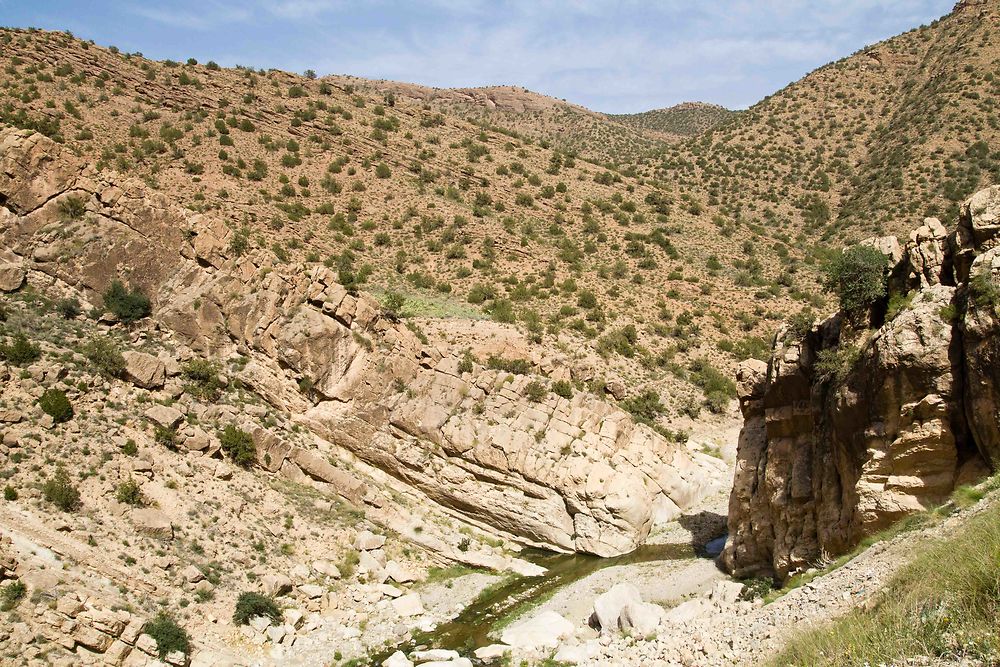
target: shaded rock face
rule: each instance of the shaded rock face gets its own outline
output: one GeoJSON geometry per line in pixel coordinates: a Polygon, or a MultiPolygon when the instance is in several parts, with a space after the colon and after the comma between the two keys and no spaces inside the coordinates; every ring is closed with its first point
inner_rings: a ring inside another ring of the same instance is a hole
{"type": "MultiPolygon", "coordinates": [[[[264,250],[237,257],[230,251],[231,230],[224,222],[178,209],[137,181],[113,182],[65,154],[41,135],[10,129],[0,131],[0,244],[5,265],[24,266],[27,276],[77,292],[87,304],[100,304],[100,295],[115,278],[139,287],[152,299],[156,325],[169,328],[197,352],[223,355],[238,352],[249,359],[237,378],[270,403],[293,414],[318,437],[315,451],[289,446],[254,430],[260,468],[296,480],[324,480],[351,502],[360,503],[372,492],[353,470],[329,461],[337,446],[405,482],[465,520],[533,545],[609,556],[629,552],[641,543],[655,522],[673,518],[705,494],[719,489],[722,462],[674,445],[612,405],[582,391],[569,400],[551,394],[536,404],[523,397],[530,377],[497,372],[478,366],[460,373],[458,352],[425,347],[410,329],[382,316],[380,305],[367,294],[349,294],[323,266],[284,266],[264,250]],[[86,212],[78,221],[59,221],[57,203],[70,195],[86,201],[86,212]]],[[[162,384],[162,365],[133,358],[136,382],[162,384]]]]}
{"type": "MultiPolygon", "coordinates": [[[[910,305],[874,331],[852,332],[839,314],[817,324],[799,341],[784,329],[777,334],[769,364],[748,361],[739,370],[740,401],[745,420],[740,440],[729,517],[730,538],[721,562],[736,575],[770,574],[783,578],[828,556],[843,553],[866,536],[907,515],[938,503],[977,472],[1000,463],[998,332],[996,307],[983,296],[978,307],[968,276],[988,273],[991,286],[1000,271],[1000,253],[991,248],[1000,231],[1000,187],[975,195],[964,209],[957,233],[946,237],[939,222],[930,218],[892,258],[898,260],[889,275],[890,293],[910,294],[910,305]],[[834,349],[843,350],[838,378],[825,368],[834,349]]],[[[894,249],[894,243],[878,239],[874,247],[894,249]]]]}

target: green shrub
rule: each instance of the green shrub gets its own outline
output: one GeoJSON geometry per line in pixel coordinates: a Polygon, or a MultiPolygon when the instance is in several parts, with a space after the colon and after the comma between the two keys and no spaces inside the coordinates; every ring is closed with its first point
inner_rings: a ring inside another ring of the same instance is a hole
{"type": "Polygon", "coordinates": [[[151,636],[156,642],[158,655],[161,659],[166,657],[170,653],[178,651],[186,655],[190,654],[191,648],[189,636],[185,629],[179,625],[173,617],[162,611],[144,625],[143,632],[151,636]]]}
{"type": "Polygon", "coordinates": [[[764,597],[776,587],[773,579],[769,577],[755,577],[749,579],[743,580],[744,588],[740,595],[741,599],[748,601],[752,601],[764,597]]]}
{"type": "Polygon", "coordinates": [[[621,407],[631,414],[636,421],[650,425],[662,414],[666,411],[666,406],[663,405],[658,393],[651,389],[647,389],[640,394],[632,397],[629,397],[620,402],[621,407]]]}
{"type": "Polygon", "coordinates": [[[113,340],[106,336],[96,336],[87,342],[83,350],[83,354],[95,367],[101,374],[110,377],[121,377],[125,370],[125,361],[122,354],[113,340]]]}
{"type": "Polygon", "coordinates": [[[136,456],[138,452],[137,444],[134,439],[129,438],[122,447],[122,453],[127,456],[136,456]]]}
{"type": "Polygon", "coordinates": [[[170,450],[176,450],[178,442],[177,430],[174,428],[156,425],[154,429],[154,441],[170,450]]]}
{"type": "Polygon", "coordinates": [[[185,391],[203,399],[213,401],[218,399],[222,392],[222,385],[219,379],[219,368],[215,363],[207,359],[197,358],[189,361],[182,367],[182,372],[188,382],[184,387],[185,391]]]}
{"type": "Polygon", "coordinates": [[[219,435],[222,450],[230,457],[235,464],[245,468],[250,467],[256,460],[256,449],[251,434],[232,425],[228,425],[219,435]]]}
{"type": "Polygon", "coordinates": [[[989,271],[983,271],[970,278],[969,283],[969,296],[971,301],[980,309],[991,309],[995,311],[997,304],[1000,303],[1000,288],[989,271]]]}
{"type": "Polygon", "coordinates": [[[135,286],[130,292],[121,282],[116,279],[103,294],[104,305],[111,312],[124,324],[129,324],[148,316],[152,310],[149,299],[135,286]]]}
{"type": "Polygon", "coordinates": [[[65,392],[58,389],[52,388],[45,391],[38,400],[38,404],[44,412],[52,417],[55,423],[62,423],[70,420],[74,414],[73,408],[65,392]]]}
{"type": "Polygon", "coordinates": [[[147,500],[143,493],[139,484],[133,479],[129,479],[118,484],[115,490],[115,497],[118,502],[134,506],[146,506],[147,500]]]}
{"type": "Polygon", "coordinates": [[[13,486],[7,485],[4,489],[4,497],[5,501],[14,501],[18,499],[19,495],[17,491],[13,486]]]}
{"type": "Polygon", "coordinates": [[[844,344],[839,346],[822,350],[817,353],[814,368],[815,376],[822,382],[834,381],[839,384],[845,380],[860,356],[860,349],[844,344]]]}
{"type": "Polygon", "coordinates": [[[23,366],[38,360],[41,356],[41,349],[38,345],[31,343],[23,333],[18,333],[13,337],[13,342],[0,344],[0,358],[14,365],[23,366]]]}
{"type": "Polygon", "coordinates": [[[886,274],[888,267],[888,258],[876,248],[865,245],[857,245],[849,248],[833,258],[824,268],[824,289],[836,295],[842,310],[853,319],[858,319],[876,302],[885,297],[887,289],[886,282],[886,274]]]}
{"type": "Polygon", "coordinates": [[[58,301],[56,305],[56,309],[64,319],[73,319],[77,317],[81,314],[81,309],[79,301],[74,298],[66,298],[58,301]]]}
{"type": "Polygon", "coordinates": [[[16,579],[3,588],[0,594],[0,611],[9,611],[15,608],[20,601],[24,598],[27,592],[26,584],[16,579]]]}
{"type": "Polygon", "coordinates": [[[79,491],[71,482],[68,474],[64,468],[60,466],[52,477],[46,480],[42,487],[43,498],[63,511],[73,511],[81,505],[81,495],[79,491]]]}
{"type": "Polygon", "coordinates": [[[525,388],[525,397],[531,402],[536,403],[541,401],[546,396],[547,392],[544,385],[537,381],[531,381],[525,388]]]}
{"type": "Polygon", "coordinates": [[[567,399],[571,399],[573,394],[572,386],[569,381],[563,380],[555,381],[551,388],[554,394],[567,399]]]}
{"type": "Polygon", "coordinates": [[[784,339],[786,343],[798,342],[804,339],[811,329],[816,318],[814,311],[809,308],[805,308],[798,313],[790,317],[787,321],[787,327],[784,339]]]}
{"type": "Polygon", "coordinates": [[[383,311],[384,316],[391,320],[396,321],[402,316],[406,301],[405,297],[401,294],[397,292],[390,291],[385,294],[382,301],[383,311]]]}
{"type": "Polygon", "coordinates": [[[735,382],[721,372],[704,359],[696,359],[691,362],[689,368],[691,382],[704,391],[706,407],[712,412],[717,413],[724,412],[730,401],[736,397],[736,387],[735,382]]]}
{"type": "Polygon", "coordinates": [[[504,371],[514,374],[526,375],[532,373],[533,364],[529,361],[525,359],[509,359],[491,354],[487,361],[487,366],[491,369],[504,371]]]}
{"type": "Polygon", "coordinates": [[[389,167],[384,163],[379,163],[376,167],[376,176],[381,179],[385,179],[391,177],[391,171],[389,167]]]}
{"type": "Polygon", "coordinates": [[[235,625],[246,625],[254,617],[260,616],[269,618],[275,622],[281,620],[281,611],[274,599],[270,597],[254,592],[244,592],[239,595],[236,603],[232,620],[235,625]]]}
{"type": "Polygon", "coordinates": [[[59,201],[57,208],[60,218],[65,221],[78,220],[83,217],[86,211],[86,202],[84,198],[76,195],[71,195],[59,201]]]}

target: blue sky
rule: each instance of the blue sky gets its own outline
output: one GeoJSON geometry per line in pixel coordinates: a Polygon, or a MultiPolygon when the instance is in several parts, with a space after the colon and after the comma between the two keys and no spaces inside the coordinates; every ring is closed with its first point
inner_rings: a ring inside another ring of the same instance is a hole
{"type": "Polygon", "coordinates": [[[237,64],[390,79],[443,87],[514,84],[606,112],[635,112],[691,100],[713,102],[733,108],[744,108],[825,63],[849,54],[868,44],[929,22],[949,12],[955,0],[661,0],[647,3],[636,0],[425,0],[416,3],[385,0],[183,0],[162,2],[121,0],[0,0],[0,25],[70,30],[78,36],[154,58],[214,60],[225,66],[237,64]]]}

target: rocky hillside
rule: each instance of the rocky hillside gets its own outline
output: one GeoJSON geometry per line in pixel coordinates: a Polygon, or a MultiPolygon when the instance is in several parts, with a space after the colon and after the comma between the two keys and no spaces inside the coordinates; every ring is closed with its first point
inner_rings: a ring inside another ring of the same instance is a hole
{"type": "Polygon", "coordinates": [[[7,30],[0,32],[2,77],[0,122],[46,134],[111,178],[135,177],[192,212],[214,215],[232,229],[237,247],[272,255],[277,263],[331,268],[341,284],[403,295],[406,315],[521,324],[533,340],[562,347],[609,382],[617,381],[637,397],[647,388],[660,394],[662,405],[645,417],[675,431],[704,407],[717,410],[733,393],[730,385],[719,387],[717,369],[726,372],[735,359],[761,352],[761,337],[779,318],[808,301],[818,302],[816,285],[796,246],[764,242],[753,230],[725,225],[705,214],[701,196],[595,165],[531,140],[480,127],[417,98],[386,98],[342,80],[318,81],[277,71],[219,68],[213,64],[154,62],[57,33],[7,30]]]}
{"type": "Polygon", "coordinates": [[[459,117],[480,126],[539,142],[596,164],[625,167],[640,158],[661,149],[665,142],[676,142],[688,135],[631,122],[624,122],[624,117],[602,114],[568,102],[514,86],[490,86],[474,88],[434,88],[405,83],[335,75],[327,78],[345,86],[351,86],[376,97],[420,103],[447,115],[459,117]]]}
{"type": "Polygon", "coordinates": [[[993,0],[963,0],[943,19],[865,48],[849,57],[823,67],[750,108],[736,120],[687,143],[666,149],[655,173],[657,178],[686,187],[706,189],[724,217],[813,240],[855,241],[873,234],[907,233],[922,216],[956,217],[958,204],[980,188],[997,182],[997,155],[1000,139],[995,104],[998,82],[994,75],[999,54],[990,36],[1000,27],[1000,5],[993,0]]]}
{"type": "Polygon", "coordinates": [[[729,507],[730,540],[722,559],[728,568],[741,576],[770,572],[782,578],[849,549],[863,538],[908,515],[940,503],[958,486],[978,479],[1000,465],[1000,430],[996,367],[1000,302],[998,244],[1000,237],[1000,186],[978,192],[963,205],[956,229],[949,234],[937,219],[929,219],[902,244],[894,237],[874,238],[863,243],[885,257],[888,289],[860,312],[843,311],[818,323],[801,322],[778,332],[770,363],[748,362],[740,369],[741,403],[746,421],[740,439],[736,477],[729,507]]]}
{"type": "Polygon", "coordinates": [[[695,102],[689,102],[662,109],[658,109],[634,114],[610,114],[611,118],[621,123],[644,131],[662,135],[666,141],[680,137],[695,137],[732,120],[739,114],[719,105],[695,102]]]}

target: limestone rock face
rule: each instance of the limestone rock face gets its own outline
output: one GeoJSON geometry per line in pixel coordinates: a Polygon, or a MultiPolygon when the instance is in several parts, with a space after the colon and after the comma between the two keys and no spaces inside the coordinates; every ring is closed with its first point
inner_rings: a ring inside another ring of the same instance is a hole
{"type": "Polygon", "coordinates": [[[864,537],[911,513],[945,500],[962,478],[962,471],[1000,462],[1000,411],[997,312],[984,296],[978,304],[968,276],[989,275],[988,288],[1000,271],[1000,251],[991,250],[995,234],[1000,234],[1000,187],[978,193],[965,205],[957,234],[948,239],[938,221],[928,218],[899,253],[890,242],[872,243],[897,260],[889,276],[890,293],[910,294],[910,304],[874,331],[852,331],[839,314],[818,323],[799,341],[785,330],[779,331],[766,370],[758,361],[742,365],[737,379],[745,422],[740,438],[729,516],[730,537],[721,562],[739,577],[763,572],[784,577],[827,556],[843,553],[864,537]]]}
{"type": "MultiPolygon", "coordinates": [[[[151,298],[154,320],[198,354],[225,356],[237,353],[248,360],[235,379],[275,407],[288,412],[315,435],[316,448],[290,446],[258,429],[253,432],[260,468],[293,479],[327,484],[352,503],[362,504],[372,491],[357,473],[335,462],[338,450],[419,489],[424,497],[471,523],[526,544],[609,556],[629,552],[642,542],[655,522],[674,518],[702,496],[721,488],[723,466],[718,460],[670,442],[613,405],[582,391],[569,400],[550,394],[537,404],[525,398],[525,387],[539,376],[502,373],[476,365],[472,372],[459,372],[460,352],[427,348],[409,328],[382,316],[381,304],[367,294],[349,294],[331,270],[317,265],[280,265],[267,250],[254,250],[240,257],[230,255],[231,228],[223,221],[181,209],[137,180],[115,180],[68,154],[43,136],[13,129],[0,130],[0,242],[5,264],[21,265],[53,284],[76,290],[94,304],[113,280],[126,278],[151,298]],[[52,240],[43,230],[58,220],[58,202],[71,194],[86,201],[87,236],[52,240]]],[[[162,361],[133,355],[127,359],[134,383],[151,388],[161,386],[167,371],[162,361]]],[[[178,425],[184,416],[173,408],[156,404],[145,415],[163,427],[178,425]]],[[[210,451],[211,444],[194,431],[184,434],[185,447],[210,451]]],[[[549,373],[554,380],[564,368],[549,373]]]]}

